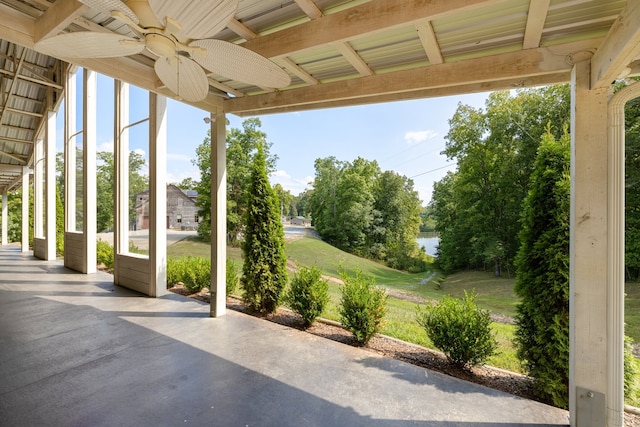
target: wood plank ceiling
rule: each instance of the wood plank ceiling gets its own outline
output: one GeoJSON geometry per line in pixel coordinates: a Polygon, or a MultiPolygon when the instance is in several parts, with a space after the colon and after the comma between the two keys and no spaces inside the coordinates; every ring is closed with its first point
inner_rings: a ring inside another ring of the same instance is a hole
{"type": "MultiPolygon", "coordinates": [[[[215,38],[237,43],[270,59],[290,73],[292,81],[288,87],[276,90],[258,87],[209,73],[209,95],[205,100],[191,104],[208,111],[219,109],[238,115],[253,115],[515,88],[568,81],[573,62],[592,58],[592,87],[607,85],[623,73],[640,73],[640,0],[246,0],[240,0],[234,19],[215,38]]],[[[15,170],[31,161],[33,144],[45,111],[59,98],[61,62],[31,50],[37,41],[63,32],[96,31],[134,35],[126,25],[75,0],[0,0],[0,85],[3,91],[0,106],[0,189],[19,183],[15,170]]],[[[153,69],[154,55],[146,50],[130,57],[68,60],[75,64],[171,97],[172,93],[160,83],[153,69]]]]}

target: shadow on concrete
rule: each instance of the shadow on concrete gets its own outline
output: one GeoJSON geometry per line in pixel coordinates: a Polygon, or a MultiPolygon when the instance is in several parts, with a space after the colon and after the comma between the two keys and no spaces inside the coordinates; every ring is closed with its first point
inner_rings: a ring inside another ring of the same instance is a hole
{"type": "MultiPolygon", "coordinates": [[[[376,419],[356,413],[352,408],[334,403],[237,364],[114,316],[122,314],[116,312],[104,313],[92,307],[71,305],[43,299],[34,299],[32,310],[49,314],[30,319],[29,329],[51,332],[21,340],[26,331],[14,330],[3,316],[1,337],[3,342],[0,366],[0,416],[3,426],[52,425],[104,426],[125,425],[181,425],[250,426],[466,426],[472,427],[497,426],[540,426],[545,424],[507,424],[465,421],[460,422],[431,420],[428,413],[420,420],[376,419]],[[108,328],[108,334],[95,333],[95,328],[108,328]]],[[[385,359],[365,359],[367,366],[391,370],[385,359]]],[[[5,301],[12,298],[0,290],[0,297],[5,301]]],[[[126,316],[151,314],[125,312],[126,316]]],[[[393,371],[402,375],[400,367],[393,367],[393,371]]]]}

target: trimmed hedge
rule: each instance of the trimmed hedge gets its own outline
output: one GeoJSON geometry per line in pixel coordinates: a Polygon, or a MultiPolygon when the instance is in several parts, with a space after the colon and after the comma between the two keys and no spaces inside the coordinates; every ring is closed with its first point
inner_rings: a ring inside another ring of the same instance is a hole
{"type": "Polygon", "coordinates": [[[381,330],[386,310],[386,304],[387,296],[384,289],[376,287],[375,282],[375,278],[363,275],[361,271],[356,271],[355,276],[350,276],[345,272],[341,272],[341,277],[345,285],[341,288],[341,300],[339,311],[341,322],[349,331],[353,333],[358,343],[363,345],[367,343],[373,335],[381,330]]]}
{"type": "Polygon", "coordinates": [[[210,286],[211,262],[209,258],[193,257],[190,256],[181,258],[169,258],[167,261],[167,288],[173,287],[176,284],[181,282],[188,291],[192,293],[198,292],[203,288],[207,288],[210,286]]]}
{"type": "Polygon", "coordinates": [[[305,329],[309,327],[313,322],[322,312],[329,301],[328,288],[328,280],[322,279],[320,268],[315,267],[301,267],[295,274],[285,295],[285,302],[291,309],[302,317],[305,329]]]}
{"type": "Polygon", "coordinates": [[[495,353],[497,348],[497,343],[490,327],[491,321],[489,312],[482,310],[475,304],[475,293],[468,294],[465,290],[465,298],[459,299],[446,295],[440,302],[432,306],[425,306],[422,310],[418,308],[416,317],[418,322],[424,329],[435,346],[442,351],[453,364],[464,367],[472,366],[484,363],[486,359],[495,353]]]}

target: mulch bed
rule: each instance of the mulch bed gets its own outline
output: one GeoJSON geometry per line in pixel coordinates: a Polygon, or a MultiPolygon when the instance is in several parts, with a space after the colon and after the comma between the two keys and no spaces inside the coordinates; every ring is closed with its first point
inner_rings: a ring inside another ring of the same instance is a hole
{"type": "MultiPolygon", "coordinates": [[[[442,353],[420,346],[383,335],[376,335],[364,346],[360,346],[349,331],[333,322],[315,321],[305,332],[352,346],[357,346],[376,353],[468,381],[528,399],[539,400],[533,394],[531,378],[519,374],[488,366],[477,366],[470,369],[462,369],[451,364],[442,353]]],[[[303,330],[301,319],[296,313],[284,308],[279,308],[275,313],[264,316],[255,316],[282,325],[303,330]]],[[[176,293],[209,303],[211,298],[207,289],[194,294],[190,293],[179,285],[168,290],[176,293]]],[[[244,312],[246,307],[242,300],[232,296],[227,296],[227,308],[235,311],[244,312]]],[[[640,416],[625,412],[625,427],[640,427],[640,416]]]]}

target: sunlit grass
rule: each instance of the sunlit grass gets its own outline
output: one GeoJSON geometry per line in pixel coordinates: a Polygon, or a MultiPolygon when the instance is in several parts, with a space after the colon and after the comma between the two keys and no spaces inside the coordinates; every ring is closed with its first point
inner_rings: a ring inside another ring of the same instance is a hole
{"type": "MultiPolygon", "coordinates": [[[[513,317],[519,300],[514,291],[515,278],[494,277],[493,272],[464,271],[444,277],[436,271],[417,274],[411,274],[391,269],[383,265],[341,251],[317,239],[303,238],[286,243],[287,258],[301,265],[316,266],[327,276],[338,278],[340,269],[352,272],[356,269],[375,278],[377,285],[413,293],[429,299],[440,300],[445,294],[461,298],[465,292],[475,291],[477,304],[483,309],[513,317]]],[[[415,303],[389,297],[387,315],[382,333],[406,341],[433,349],[432,344],[415,319],[415,303]]],[[[492,327],[499,344],[499,353],[488,360],[489,365],[517,372],[522,372],[522,368],[516,354],[513,341],[515,326],[497,323],[493,323],[492,327]]],[[[626,283],[626,334],[632,337],[636,343],[640,341],[640,283],[626,283]]],[[[210,245],[195,238],[189,238],[168,247],[168,256],[178,257],[189,256],[210,257],[210,245]]],[[[340,285],[332,281],[329,287],[330,303],[321,316],[339,322],[340,285]]],[[[239,247],[227,247],[227,256],[237,262],[241,271],[242,255],[239,247]]]]}

